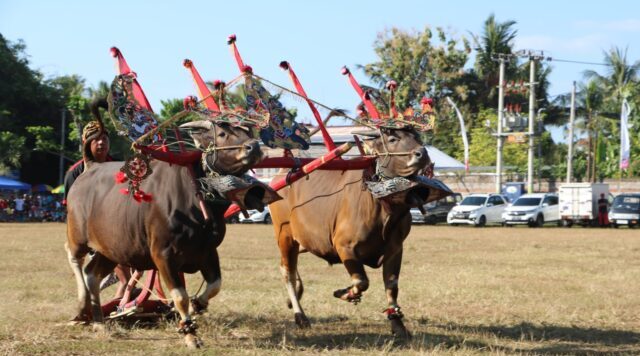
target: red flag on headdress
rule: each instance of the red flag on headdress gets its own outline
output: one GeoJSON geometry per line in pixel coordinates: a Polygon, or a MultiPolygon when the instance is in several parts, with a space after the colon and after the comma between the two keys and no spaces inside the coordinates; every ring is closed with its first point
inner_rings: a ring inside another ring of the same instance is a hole
{"type": "Polygon", "coordinates": [[[237,39],[235,34],[233,34],[228,37],[228,41],[227,42],[231,47],[232,52],[235,58],[237,64],[241,73],[249,72],[250,73],[252,72],[252,68],[249,66],[244,64],[236,44],[236,39],[237,39]]]}
{"type": "Polygon", "coordinates": [[[395,91],[397,87],[397,83],[395,81],[391,80],[386,83],[387,88],[390,92],[390,114],[392,118],[394,118],[398,116],[395,103],[395,91]]]}
{"type": "Polygon", "coordinates": [[[183,60],[183,65],[190,70],[193,79],[196,84],[200,99],[204,101],[205,106],[210,110],[215,111],[220,111],[219,107],[212,96],[210,91],[191,60],[187,59],[183,60]]]}
{"type": "Polygon", "coordinates": [[[320,114],[314,104],[308,99],[307,95],[302,86],[298,78],[288,62],[283,61],[279,64],[281,68],[289,73],[291,79],[298,93],[304,98],[305,98],[318,124],[322,134],[324,143],[326,147],[329,151],[334,150],[336,147],[331,137],[328,133],[320,115],[320,114]]]}
{"type": "Polygon", "coordinates": [[[368,112],[371,117],[374,121],[380,121],[380,116],[375,106],[366,93],[362,89],[354,77],[346,66],[342,69],[342,75],[347,75],[350,82],[353,87],[363,101],[368,112]]]}
{"type": "Polygon", "coordinates": [[[134,96],[140,105],[149,111],[153,111],[150,104],[145,95],[141,87],[137,81],[135,72],[132,72],[125,59],[120,51],[117,47],[111,47],[111,55],[117,59],[118,74],[132,74],[134,78],[132,83],[134,96]]]}

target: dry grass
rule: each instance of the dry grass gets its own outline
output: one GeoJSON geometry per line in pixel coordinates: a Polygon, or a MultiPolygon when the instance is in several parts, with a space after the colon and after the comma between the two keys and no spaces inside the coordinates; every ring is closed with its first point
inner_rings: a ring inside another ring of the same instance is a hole
{"type": "MultiPolygon", "coordinates": [[[[415,337],[408,343],[394,342],[382,312],[385,302],[380,270],[369,270],[371,286],[360,305],[354,306],[335,299],[331,291],[347,286],[349,278],[341,265],[331,266],[308,253],[301,256],[301,273],[306,289],[302,303],[313,325],[310,330],[297,330],[285,302],[286,294],[278,269],[278,255],[271,227],[231,225],[220,251],[223,274],[223,291],[212,301],[208,313],[198,319],[205,348],[195,353],[221,354],[341,353],[346,354],[396,353],[407,354],[615,354],[640,354],[640,234],[639,230],[491,228],[414,227],[407,241],[400,287],[400,302],[406,315],[405,321],[415,337]]],[[[105,332],[93,332],[89,327],[67,326],[63,323],[73,314],[75,285],[63,251],[66,227],[62,224],[0,224],[0,354],[187,354],[173,323],[161,322],[151,327],[142,325],[113,325],[105,332]]],[[[188,278],[191,291],[199,286],[199,275],[188,278]]]]}

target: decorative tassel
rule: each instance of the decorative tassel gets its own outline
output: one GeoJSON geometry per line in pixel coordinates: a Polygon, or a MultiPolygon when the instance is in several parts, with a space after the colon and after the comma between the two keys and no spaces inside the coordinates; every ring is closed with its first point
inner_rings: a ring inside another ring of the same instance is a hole
{"type": "Polygon", "coordinates": [[[130,191],[129,193],[129,189],[125,188],[122,188],[118,191],[122,194],[125,195],[129,195],[130,191]]]}
{"type": "Polygon", "coordinates": [[[194,96],[188,96],[183,99],[183,106],[184,110],[190,111],[196,107],[197,105],[198,99],[194,96]]]}
{"type": "Polygon", "coordinates": [[[116,173],[115,178],[116,183],[120,184],[125,183],[128,179],[125,173],[121,171],[120,171],[116,173]]]}

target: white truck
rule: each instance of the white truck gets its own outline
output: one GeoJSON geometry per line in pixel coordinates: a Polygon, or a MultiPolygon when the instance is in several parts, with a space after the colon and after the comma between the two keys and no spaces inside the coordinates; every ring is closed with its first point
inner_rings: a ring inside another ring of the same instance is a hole
{"type": "Polygon", "coordinates": [[[598,220],[598,201],[603,193],[605,198],[609,199],[609,185],[600,183],[566,183],[559,186],[559,213],[563,226],[569,227],[575,223],[579,223],[584,226],[597,224],[598,220]]]}

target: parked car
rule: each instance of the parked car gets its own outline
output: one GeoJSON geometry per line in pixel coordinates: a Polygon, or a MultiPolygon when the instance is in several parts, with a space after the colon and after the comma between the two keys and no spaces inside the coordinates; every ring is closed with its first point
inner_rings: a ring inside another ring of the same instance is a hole
{"type": "Polygon", "coordinates": [[[461,194],[457,193],[446,197],[439,200],[428,203],[423,206],[425,212],[424,216],[418,208],[412,208],[410,212],[412,217],[412,222],[418,224],[428,224],[433,225],[439,222],[447,222],[447,215],[454,206],[462,200],[461,194]]]}
{"type": "Polygon", "coordinates": [[[547,222],[559,222],[559,207],[558,203],[559,199],[557,195],[552,193],[535,193],[533,194],[526,194],[521,196],[517,199],[509,206],[505,210],[502,214],[503,225],[508,226],[519,224],[526,224],[530,227],[541,227],[547,222]]]}
{"type": "Polygon", "coordinates": [[[502,213],[507,205],[507,201],[505,197],[499,194],[472,194],[465,198],[447,214],[447,223],[452,225],[465,224],[479,226],[483,226],[490,223],[496,223],[500,224],[502,221],[502,213]]]}
{"type": "Polygon", "coordinates": [[[622,225],[628,225],[630,228],[640,226],[640,193],[636,193],[634,194],[620,194],[614,198],[608,217],[612,227],[616,228],[622,225]]]}
{"type": "Polygon", "coordinates": [[[239,214],[239,223],[258,223],[271,224],[272,220],[268,206],[261,212],[257,210],[248,210],[247,212],[249,216],[248,218],[245,218],[243,214],[239,214]]]}

